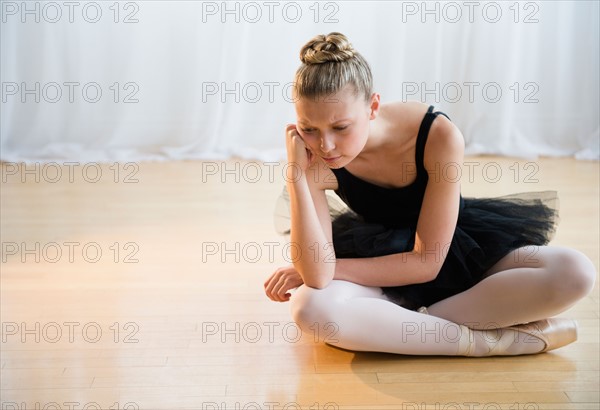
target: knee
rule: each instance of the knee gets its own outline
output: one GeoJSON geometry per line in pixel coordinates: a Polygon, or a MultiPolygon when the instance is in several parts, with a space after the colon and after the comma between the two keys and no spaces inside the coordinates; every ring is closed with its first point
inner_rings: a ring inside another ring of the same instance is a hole
{"type": "Polygon", "coordinates": [[[574,249],[565,248],[556,255],[556,260],[553,264],[554,278],[554,291],[563,298],[566,297],[574,301],[583,298],[591,292],[595,284],[597,273],[595,268],[592,262],[586,255],[579,251],[574,249]]]}
{"type": "Polygon", "coordinates": [[[324,324],[333,321],[332,315],[334,307],[335,299],[327,296],[327,289],[317,289],[302,285],[295,292],[290,301],[291,314],[294,321],[303,332],[308,333],[314,332],[314,328],[316,324],[324,324]]]}

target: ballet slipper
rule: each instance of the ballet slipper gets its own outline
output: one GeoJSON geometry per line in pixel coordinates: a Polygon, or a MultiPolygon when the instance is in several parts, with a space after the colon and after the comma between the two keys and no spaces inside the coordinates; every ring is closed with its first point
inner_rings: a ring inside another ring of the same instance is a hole
{"type": "Polygon", "coordinates": [[[539,353],[556,349],[577,341],[577,322],[573,320],[564,318],[550,318],[506,328],[527,334],[542,340],[545,346],[539,353]]]}
{"type": "MultiPolygon", "coordinates": [[[[541,340],[544,344],[544,348],[539,353],[554,350],[574,342],[577,340],[577,322],[573,320],[564,318],[550,318],[524,324],[503,328],[526,334],[541,340]]],[[[484,338],[490,346],[490,351],[483,356],[510,355],[507,350],[515,341],[515,335],[511,332],[507,333],[503,331],[499,338],[493,336],[498,334],[498,329],[495,330],[483,330],[487,333],[484,338]],[[490,339],[494,342],[489,343],[490,339]]],[[[471,356],[474,350],[475,343],[474,339],[473,330],[463,325],[459,325],[461,330],[461,337],[459,341],[459,351],[457,354],[461,356],[471,356]]],[[[417,310],[420,313],[429,315],[426,307],[422,307],[417,310]]]]}
{"type": "Polygon", "coordinates": [[[474,331],[468,327],[463,325],[459,325],[461,333],[461,336],[459,340],[459,347],[457,355],[462,356],[473,356],[475,348],[475,342],[474,331]]]}
{"type": "MultiPolygon", "coordinates": [[[[497,332],[500,330],[511,330],[529,335],[538,339],[544,343],[544,348],[537,352],[530,353],[540,353],[556,349],[571,343],[577,339],[577,324],[574,320],[559,318],[550,318],[524,324],[493,330],[485,330],[485,339],[490,349],[488,353],[482,356],[513,355],[507,351],[517,340],[516,336],[513,332],[497,332]],[[500,338],[496,336],[500,333],[500,338]]],[[[523,342],[527,343],[527,339],[523,342]]]]}

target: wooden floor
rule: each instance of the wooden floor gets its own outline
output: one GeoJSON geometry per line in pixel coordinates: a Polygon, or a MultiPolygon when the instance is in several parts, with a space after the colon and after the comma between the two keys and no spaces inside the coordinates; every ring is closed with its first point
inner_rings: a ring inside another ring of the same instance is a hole
{"type": "MultiPolygon", "coordinates": [[[[1,202],[2,263],[1,268],[1,409],[315,409],[599,409],[599,288],[563,315],[580,321],[579,342],[547,354],[499,358],[421,357],[349,352],[314,342],[312,334],[299,334],[289,315],[289,305],[272,302],[265,297],[262,285],[267,276],[288,261],[286,238],[276,235],[273,226],[274,203],[283,185],[283,165],[229,161],[225,163],[190,161],[158,163],[44,166],[3,164],[1,202]]],[[[470,157],[472,174],[463,173],[462,196],[493,196],[523,191],[558,190],[561,200],[561,222],[553,244],[575,247],[588,255],[599,267],[599,163],[566,159],[528,161],[494,157],[470,157]]]]}

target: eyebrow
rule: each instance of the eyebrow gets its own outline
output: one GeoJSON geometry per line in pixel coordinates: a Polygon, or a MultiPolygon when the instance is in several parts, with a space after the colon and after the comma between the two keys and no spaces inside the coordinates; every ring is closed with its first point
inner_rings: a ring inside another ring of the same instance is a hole
{"type": "MultiPolygon", "coordinates": [[[[349,118],[345,118],[336,121],[332,123],[331,124],[331,125],[346,121],[351,121],[351,119],[349,118]]],[[[312,125],[308,122],[303,120],[298,120],[298,123],[301,123],[307,125],[312,125]]]]}

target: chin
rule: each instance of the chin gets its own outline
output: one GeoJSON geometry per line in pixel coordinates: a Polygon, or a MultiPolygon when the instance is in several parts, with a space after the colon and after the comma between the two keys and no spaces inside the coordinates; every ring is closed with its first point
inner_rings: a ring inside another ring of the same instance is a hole
{"type": "Polygon", "coordinates": [[[347,159],[349,158],[345,156],[341,156],[340,158],[332,162],[324,161],[326,160],[322,159],[325,164],[331,169],[339,169],[344,167],[349,163],[352,161],[347,159]]]}

